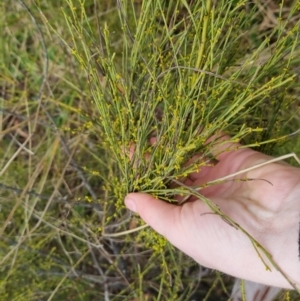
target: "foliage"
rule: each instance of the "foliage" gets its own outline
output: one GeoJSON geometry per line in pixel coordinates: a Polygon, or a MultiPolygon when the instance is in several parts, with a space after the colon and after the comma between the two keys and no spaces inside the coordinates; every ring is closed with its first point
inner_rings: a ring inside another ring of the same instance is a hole
{"type": "Polygon", "coordinates": [[[128,1],[29,1],[14,0],[15,8],[5,2],[0,4],[2,37],[0,67],[1,159],[0,163],[1,187],[1,235],[0,294],[6,300],[178,300],[229,298],[231,281],[217,272],[210,273],[176,250],[123,207],[124,196],[131,191],[145,191],[170,202],[177,202],[177,196],[195,194],[226,220],[234,223],[198,192],[176,184],[188,174],[212,163],[211,150],[224,132],[231,133],[231,139],[270,154],[278,153],[296,141],[289,139],[299,124],[299,89],[297,84],[299,59],[299,1],[274,3],[272,23],[264,27],[267,6],[255,1],[128,1]],[[190,158],[200,153],[199,158],[187,166],[190,158]]]}

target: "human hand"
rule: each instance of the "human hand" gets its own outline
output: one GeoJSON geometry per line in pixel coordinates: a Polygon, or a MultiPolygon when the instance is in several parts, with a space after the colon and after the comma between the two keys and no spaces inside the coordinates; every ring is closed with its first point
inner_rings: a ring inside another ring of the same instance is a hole
{"type": "MultiPolygon", "coordinates": [[[[230,181],[203,189],[199,192],[219,206],[223,213],[227,215],[242,227],[271,254],[273,259],[284,273],[300,288],[299,233],[300,207],[300,169],[291,166],[283,162],[275,162],[245,172],[242,176],[251,179],[264,179],[255,181],[230,181]]],[[[271,266],[271,271],[268,271],[247,236],[240,231],[224,222],[219,216],[212,214],[208,206],[201,199],[186,203],[181,206],[166,203],[149,195],[141,193],[130,193],[125,200],[126,206],[140,215],[143,220],[159,233],[167,238],[172,244],[202,265],[212,269],[216,269],[236,277],[278,287],[291,288],[291,286],[281,273],[271,266]]],[[[184,183],[189,186],[197,186],[212,181],[270,160],[273,158],[248,148],[244,148],[233,151],[221,152],[225,149],[236,149],[237,144],[221,144],[212,151],[219,162],[214,166],[204,168],[198,173],[190,174],[184,183]]]]}

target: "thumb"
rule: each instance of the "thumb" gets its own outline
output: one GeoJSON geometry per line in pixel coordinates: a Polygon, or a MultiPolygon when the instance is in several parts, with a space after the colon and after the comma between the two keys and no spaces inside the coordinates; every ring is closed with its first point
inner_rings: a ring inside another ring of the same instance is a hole
{"type": "Polygon", "coordinates": [[[131,193],[126,196],[125,200],[125,204],[127,208],[139,214],[144,221],[148,224],[156,231],[167,238],[167,239],[172,240],[172,233],[176,233],[175,227],[178,225],[178,221],[180,218],[180,207],[172,204],[169,204],[165,202],[155,198],[153,196],[143,193],[131,193]]]}
{"type": "Polygon", "coordinates": [[[208,214],[202,215],[202,213],[206,213],[210,210],[204,202],[198,201],[185,203],[184,205],[179,206],[162,201],[144,193],[129,193],[125,199],[125,204],[129,209],[138,213],[144,221],[160,234],[164,236],[170,243],[200,263],[211,268],[216,268],[216,258],[223,258],[218,254],[219,250],[216,246],[222,245],[221,240],[226,239],[226,235],[222,235],[222,239],[217,239],[216,233],[215,229],[224,228],[223,219],[216,219],[214,215],[208,214]],[[202,250],[199,246],[205,246],[202,250]]]}

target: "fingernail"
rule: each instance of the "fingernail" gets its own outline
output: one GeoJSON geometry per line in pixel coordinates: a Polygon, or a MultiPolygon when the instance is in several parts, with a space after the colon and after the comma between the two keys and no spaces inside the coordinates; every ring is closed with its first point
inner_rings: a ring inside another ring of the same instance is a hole
{"type": "Polygon", "coordinates": [[[125,198],[125,204],[128,209],[134,212],[136,212],[136,206],[135,202],[131,199],[129,198],[125,198]]]}

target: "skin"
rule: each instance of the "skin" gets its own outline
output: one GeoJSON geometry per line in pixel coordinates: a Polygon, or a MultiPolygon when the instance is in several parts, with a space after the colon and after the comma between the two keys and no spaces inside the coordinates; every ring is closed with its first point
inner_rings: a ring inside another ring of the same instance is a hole
{"type": "MultiPolygon", "coordinates": [[[[300,264],[298,240],[299,236],[300,206],[300,169],[291,166],[283,162],[276,162],[246,172],[236,178],[263,179],[265,180],[241,181],[231,181],[206,188],[199,192],[219,206],[223,212],[234,220],[259,242],[272,256],[274,260],[295,285],[300,289],[300,264]]],[[[144,221],[156,231],[165,237],[176,247],[191,257],[200,264],[209,268],[219,270],[232,276],[265,284],[285,288],[292,288],[285,278],[274,268],[270,265],[271,271],[267,270],[247,237],[240,231],[229,225],[216,215],[207,213],[211,212],[205,203],[200,200],[194,200],[178,206],[164,202],[144,193],[130,193],[125,200],[126,206],[131,210],[138,213],[144,221]]],[[[211,151],[216,157],[218,162],[215,166],[203,168],[199,173],[190,174],[185,181],[185,185],[196,185],[208,182],[267,161],[273,158],[248,148],[220,153],[224,149],[235,148],[241,145],[224,143],[221,147],[216,147],[211,151]]],[[[225,140],[231,139],[225,136],[225,140]]]]}

